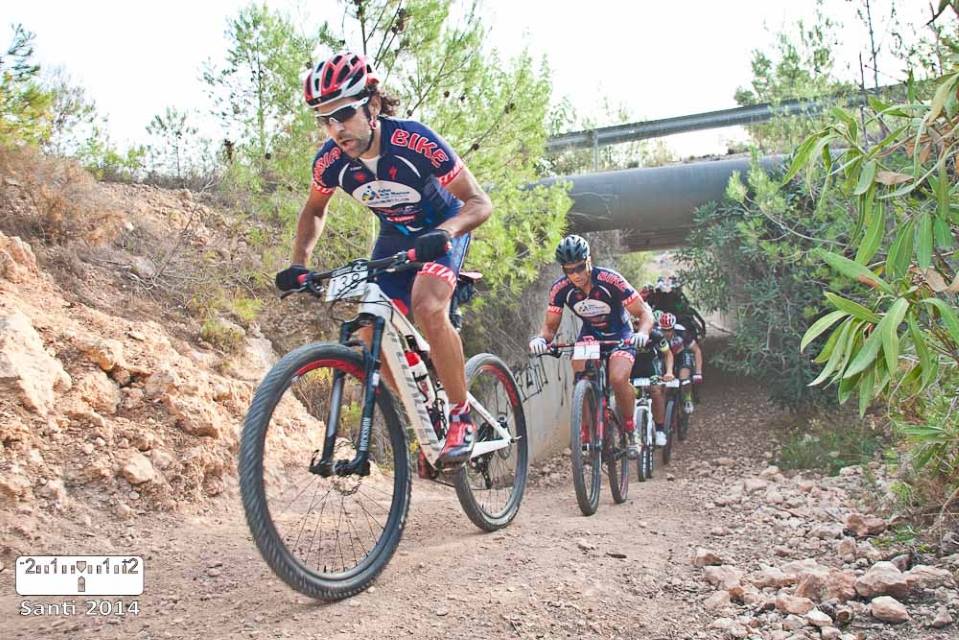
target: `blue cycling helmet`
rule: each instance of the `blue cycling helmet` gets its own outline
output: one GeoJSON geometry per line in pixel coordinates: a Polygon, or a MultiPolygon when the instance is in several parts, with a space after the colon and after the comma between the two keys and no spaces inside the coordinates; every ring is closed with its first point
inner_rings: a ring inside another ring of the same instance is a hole
{"type": "Polygon", "coordinates": [[[561,265],[574,263],[588,259],[590,256],[590,248],[588,242],[582,237],[578,235],[569,235],[562,240],[558,245],[555,252],[556,261],[561,265]]]}

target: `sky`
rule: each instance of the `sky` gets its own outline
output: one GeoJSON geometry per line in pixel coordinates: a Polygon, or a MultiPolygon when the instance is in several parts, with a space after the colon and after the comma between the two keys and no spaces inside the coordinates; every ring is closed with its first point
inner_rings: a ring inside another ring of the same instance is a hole
{"type": "MultiPolygon", "coordinates": [[[[750,62],[753,49],[771,50],[774,32],[814,14],[815,0],[714,1],[602,0],[579,2],[536,0],[485,0],[482,15],[490,28],[488,42],[507,57],[527,47],[536,58],[546,54],[553,72],[554,96],[567,96],[575,107],[602,120],[604,97],[613,105],[622,105],[634,120],[655,119],[737,106],[733,98],[736,89],[750,84],[750,62]]],[[[92,0],[85,2],[23,0],[0,3],[1,43],[10,42],[11,24],[20,23],[36,34],[35,48],[38,60],[46,67],[60,66],[96,102],[99,112],[108,116],[111,138],[121,146],[146,140],[145,125],[167,106],[206,112],[209,104],[199,77],[204,60],[221,61],[227,47],[225,32],[228,19],[249,3],[245,0],[167,0],[163,2],[92,0]]],[[[848,25],[834,51],[842,66],[855,65],[848,77],[858,77],[858,51],[866,51],[866,28],[855,21],[855,8],[861,0],[826,0],[831,17],[848,25]]],[[[743,139],[743,130],[733,128],[667,137],[666,142],[680,155],[722,152],[728,139],[743,139]]],[[[325,18],[338,24],[342,5],[331,0],[275,0],[266,3],[311,26],[325,18]]],[[[899,13],[907,22],[922,15],[924,2],[900,2],[899,13]]],[[[902,81],[900,71],[890,65],[880,84],[902,81]]],[[[203,131],[215,140],[223,136],[210,121],[203,131]]],[[[890,5],[893,0],[871,0],[877,12],[890,5]]]]}

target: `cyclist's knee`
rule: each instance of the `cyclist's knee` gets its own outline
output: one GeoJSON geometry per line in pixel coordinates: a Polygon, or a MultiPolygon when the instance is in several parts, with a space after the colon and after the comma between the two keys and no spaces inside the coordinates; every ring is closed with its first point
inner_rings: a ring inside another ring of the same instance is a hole
{"type": "Polygon", "coordinates": [[[427,292],[422,295],[414,296],[412,303],[413,307],[413,313],[417,323],[433,324],[448,321],[447,314],[449,299],[438,296],[427,292]]]}

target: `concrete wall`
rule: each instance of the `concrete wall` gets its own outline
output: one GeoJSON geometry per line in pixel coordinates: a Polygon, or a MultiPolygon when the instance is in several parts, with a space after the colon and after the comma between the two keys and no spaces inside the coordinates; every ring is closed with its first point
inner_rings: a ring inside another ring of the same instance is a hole
{"type": "MultiPolygon", "coordinates": [[[[544,357],[530,358],[528,365],[513,371],[518,384],[523,402],[532,461],[537,462],[568,447],[569,435],[570,405],[573,387],[573,375],[569,358],[544,357]]],[[[556,341],[570,342],[579,332],[579,321],[574,319],[571,313],[566,312],[556,341]]]]}

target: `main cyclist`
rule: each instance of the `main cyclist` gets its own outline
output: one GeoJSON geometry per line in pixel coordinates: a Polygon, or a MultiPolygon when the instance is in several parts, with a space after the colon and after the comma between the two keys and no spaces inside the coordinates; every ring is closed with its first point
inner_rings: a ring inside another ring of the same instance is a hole
{"type": "MultiPolygon", "coordinates": [[[[624,277],[610,269],[593,266],[588,242],[579,235],[569,235],[560,242],[555,251],[556,259],[565,274],[553,283],[542,329],[529,343],[529,353],[536,355],[546,353],[559,328],[564,306],[568,308],[584,322],[578,339],[613,340],[627,341],[626,345],[614,349],[609,359],[608,374],[622,422],[629,439],[629,455],[638,457],[640,444],[635,430],[632,412],[635,398],[629,375],[635,358],[636,348],[644,346],[648,342],[653,323],[651,310],[624,277]],[[638,330],[634,332],[630,323],[630,314],[639,319],[638,330]]],[[[573,371],[579,374],[585,367],[585,362],[573,361],[573,371]]]]}
{"type": "Polygon", "coordinates": [[[433,363],[450,401],[450,421],[439,463],[450,466],[468,460],[473,447],[473,431],[467,398],[462,341],[448,318],[450,301],[470,240],[470,232],[489,218],[493,204],[470,171],[443,138],[418,121],[392,118],[398,101],[382,92],[373,67],[362,55],[342,51],[317,65],[305,78],[304,99],[329,138],[313,159],[312,188],[298,219],[290,267],[276,274],[276,286],[283,291],[300,287],[298,277],[309,272],[305,266],[324,228],[329,201],[337,186],[371,209],[381,222],[371,259],[378,259],[413,248],[416,260],[426,263],[418,273],[410,271],[380,276],[378,284],[405,314],[411,312],[431,346],[433,363]]]}

